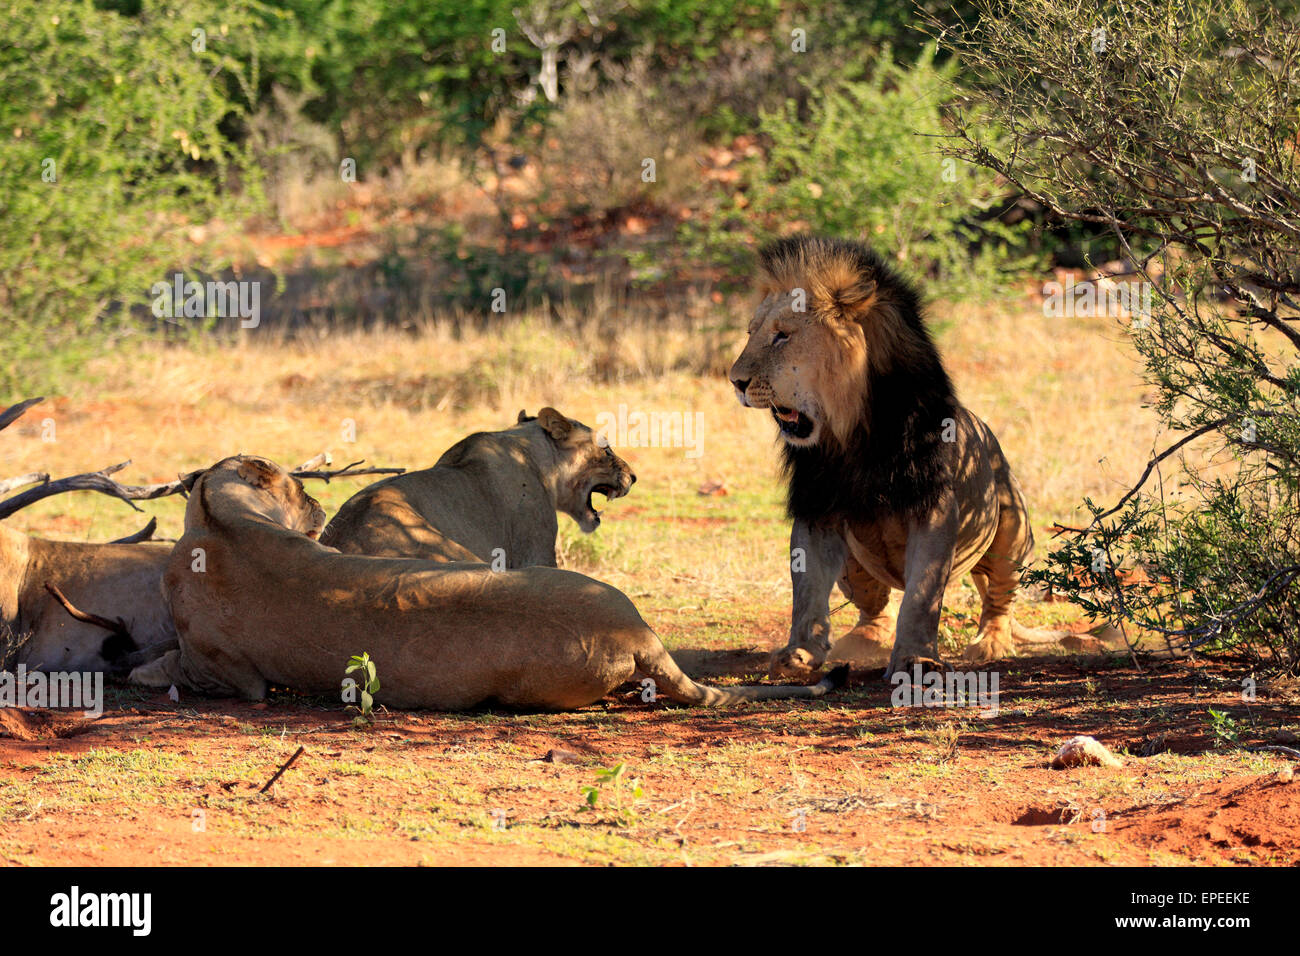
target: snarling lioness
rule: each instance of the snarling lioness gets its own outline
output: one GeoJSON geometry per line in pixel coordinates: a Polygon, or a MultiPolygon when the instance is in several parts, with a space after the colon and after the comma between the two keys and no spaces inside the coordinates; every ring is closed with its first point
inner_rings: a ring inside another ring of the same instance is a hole
{"type": "Polygon", "coordinates": [[[772,655],[771,676],[802,677],[821,666],[830,651],[829,594],[837,580],[861,613],[846,656],[868,663],[888,663],[887,676],[915,661],[938,661],[938,624],[945,587],[969,571],[983,602],[978,634],[966,653],[969,660],[984,661],[1011,655],[1017,643],[1053,641],[1062,637],[1019,627],[1010,616],[1021,568],[1034,542],[1021,492],[995,437],[986,424],[960,405],[921,316],[917,293],[873,253],[858,243],[796,235],[776,242],[761,251],[760,303],[748,328],[748,342],[729,373],[742,405],[770,410],[782,438],[792,550],[793,614],[788,646],[772,655]],[[895,628],[886,611],[891,589],[904,591],[895,628]]]}
{"type": "Polygon", "coordinates": [[[162,572],[172,545],[154,542],[104,544],[54,541],[33,537],[0,525],[0,626],[14,635],[28,635],[13,661],[36,671],[98,671],[122,669],[152,649],[174,642],[177,637],[161,591],[162,572]],[[45,586],[54,585],[75,605],[122,624],[117,634],[97,625],[72,618],[45,586]]]}
{"type": "Polygon", "coordinates": [[[345,553],[491,563],[497,570],[536,566],[556,567],[557,511],[570,515],[587,534],[597,529],[601,519],[593,504],[593,493],[612,499],[625,495],[637,478],[629,466],[588,427],[548,407],[532,418],[521,410],[514,428],[470,435],[443,454],[433,467],[383,480],[364,488],[345,503],[323,532],[321,542],[345,553]]]}
{"type": "Polygon", "coordinates": [[[771,686],[718,689],[696,683],[682,672],[625,595],[612,587],[577,573],[544,566],[495,572],[490,566],[342,554],[312,539],[324,524],[324,513],[296,479],[267,459],[238,455],[221,461],[192,480],[182,536],[169,561],[163,580],[179,636],[180,648],[131,672],[132,681],[154,687],[184,686],[208,693],[264,698],[270,683],[312,693],[338,693],[348,657],[367,651],[375,662],[382,687],[379,702],[396,707],[459,710],[490,701],[519,708],[566,709],[591,704],[639,672],[652,679],[656,692],[683,703],[716,705],[755,699],[819,697],[843,678],[841,673],[814,686],[771,686]]]}

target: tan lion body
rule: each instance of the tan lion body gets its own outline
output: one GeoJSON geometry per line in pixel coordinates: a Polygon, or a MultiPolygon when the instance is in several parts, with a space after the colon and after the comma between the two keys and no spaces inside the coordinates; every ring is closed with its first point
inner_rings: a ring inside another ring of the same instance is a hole
{"type": "Polygon", "coordinates": [[[46,583],[56,585],[73,605],[110,619],[120,619],[140,651],[176,640],[176,633],[161,590],[161,579],[172,545],[160,543],[105,544],[52,541],[29,536],[0,525],[0,621],[15,634],[31,633],[14,662],[45,671],[96,671],[109,669],[121,660],[104,657],[104,643],[109,634],[104,628],[73,619],[45,588],[46,583]]]}
{"type": "Polygon", "coordinates": [[[759,698],[820,696],[831,685],[719,689],[697,684],[681,672],[632,604],[619,590],[577,573],[546,567],[497,572],[484,565],[341,554],[307,537],[324,523],[319,507],[285,471],[267,460],[241,456],[222,461],[195,479],[185,517],[185,533],[168,564],[165,579],[181,647],[131,673],[132,681],[160,688],[174,683],[209,693],[261,698],[271,683],[313,693],[338,694],[349,656],[369,652],[382,685],[377,701],[390,706],[459,710],[490,701],[513,707],[558,710],[590,705],[639,672],[654,680],[658,693],[682,702],[709,705],[759,698]],[[204,571],[195,570],[191,556],[197,548],[204,557],[204,571]]]}
{"type": "Polygon", "coordinates": [[[534,420],[521,413],[515,428],[472,435],[449,449],[433,467],[383,480],[361,490],[344,504],[322,534],[320,541],[345,553],[491,564],[498,570],[537,566],[556,567],[557,510],[570,514],[586,532],[594,529],[600,519],[589,504],[593,489],[615,498],[626,494],[635,478],[629,467],[606,446],[597,443],[591,430],[547,407],[534,420]]]}
{"type": "Polygon", "coordinates": [[[784,439],[792,518],[792,564],[793,608],[789,644],[772,655],[772,677],[806,676],[831,656],[829,593],[836,582],[860,611],[859,623],[835,648],[834,657],[901,670],[912,660],[938,660],[938,624],[945,588],[961,574],[970,573],[983,601],[978,636],[966,652],[970,660],[984,661],[1012,654],[1017,643],[1056,642],[1062,634],[1035,632],[1015,624],[1010,613],[1022,567],[1033,547],[1032,529],[1020,489],[992,430],[958,402],[922,322],[915,293],[867,248],[844,241],[792,236],[763,251],[762,299],[749,326],[749,340],[730,373],[743,405],[770,409],[784,439]],[[891,590],[904,592],[896,622],[886,613],[891,590]]]}

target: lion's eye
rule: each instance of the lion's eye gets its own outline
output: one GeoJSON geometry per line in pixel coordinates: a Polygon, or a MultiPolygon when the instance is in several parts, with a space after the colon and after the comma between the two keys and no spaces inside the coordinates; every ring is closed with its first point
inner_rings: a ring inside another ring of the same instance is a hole
{"type": "Polygon", "coordinates": [[[771,345],[780,345],[789,340],[789,334],[782,331],[775,331],[773,337],[771,345]]]}

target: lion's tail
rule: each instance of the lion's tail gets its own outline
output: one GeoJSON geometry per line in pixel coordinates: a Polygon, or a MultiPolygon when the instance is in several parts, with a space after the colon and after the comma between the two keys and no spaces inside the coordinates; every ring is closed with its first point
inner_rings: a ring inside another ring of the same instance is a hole
{"type": "Polygon", "coordinates": [[[747,701],[773,699],[816,699],[845,684],[848,676],[848,665],[843,665],[832,670],[825,679],[814,685],[769,685],[720,688],[698,683],[683,672],[672,657],[656,638],[654,647],[634,656],[638,669],[656,683],[655,691],[675,701],[686,704],[704,706],[725,706],[747,701]]]}

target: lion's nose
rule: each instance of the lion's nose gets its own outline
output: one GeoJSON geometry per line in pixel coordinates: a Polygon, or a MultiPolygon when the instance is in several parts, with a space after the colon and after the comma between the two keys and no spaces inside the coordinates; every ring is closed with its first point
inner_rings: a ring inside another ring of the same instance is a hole
{"type": "Polygon", "coordinates": [[[739,379],[733,379],[732,383],[737,390],[742,394],[746,393],[749,384],[751,380],[747,379],[743,380],[739,379]]]}
{"type": "Polygon", "coordinates": [[[633,484],[635,484],[637,480],[637,476],[633,473],[629,473],[629,477],[630,479],[629,483],[629,487],[633,484]]]}

